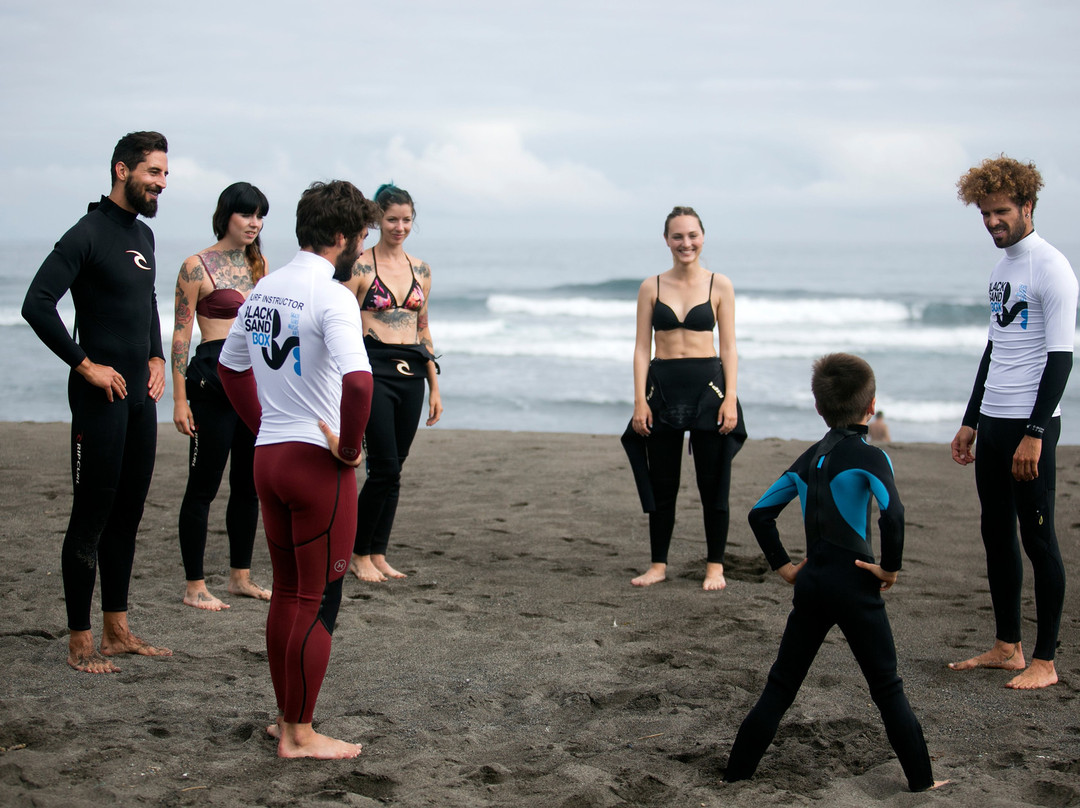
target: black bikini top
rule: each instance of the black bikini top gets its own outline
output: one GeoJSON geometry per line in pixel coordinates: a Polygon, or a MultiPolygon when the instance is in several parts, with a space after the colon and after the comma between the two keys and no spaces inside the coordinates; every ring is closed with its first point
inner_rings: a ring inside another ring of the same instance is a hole
{"type": "Polygon", "coordinates": [[[659,298],[659,275],[657,275],[657,299],[653,309],[652,324],[655,331],[667,331],[679,329],[684,329],[692,331],[711,331],[716,323],[715,316],[711,303],[711,297],[714,275],[710,274],[709,295],[706,301],[691,308],[687,313],[683,321],[679,321],[673,310],[659,298]]]}

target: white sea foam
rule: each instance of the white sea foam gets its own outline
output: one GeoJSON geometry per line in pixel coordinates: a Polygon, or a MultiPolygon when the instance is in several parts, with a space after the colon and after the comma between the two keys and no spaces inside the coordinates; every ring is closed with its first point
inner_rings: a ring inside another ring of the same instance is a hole
{"type": "Polygon", "coordinates": [[[844,324],[848,325],[866,323],[882,324],[909,322],[916,316],[916,312],[907,304],[875,299],[833,298],[778,299],[755,297],[743,297],[735,295],[736,327],[771,326],[778,324],[844,324]]]}
{"type": "Polygon", "coordinates": [[[966,407],[966,401],[946,401],[924,400],[920,401],[882,398],[878,400],[878,409],[885,413],[888,421],[901,421],[915,424],[948,422],[958,428],[966,407]]]}
{"type": "Polygon", "coordinates": [[[584,297],[562,298],[544,298],[499,294],[489,296],[487,300],[487,308],[496,315],[515,314],[524,314],[536,317],[581,318],[634,318],[637,302],[584,297]]]}

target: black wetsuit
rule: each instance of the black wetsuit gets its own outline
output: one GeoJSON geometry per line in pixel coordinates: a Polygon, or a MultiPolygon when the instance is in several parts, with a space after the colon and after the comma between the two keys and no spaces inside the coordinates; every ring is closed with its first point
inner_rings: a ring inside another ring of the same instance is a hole
{"type": "Polygon", "coordinates": [[[358,496],[358,521],[353,553],[361,556],[386,554],[399,500],[402,466],[407,458],[422,415],[427,377],[427,363],[435,359],[424,346],[390,344],[365,336],[364,342],[372,368],[374,380],[369,423],[364,436],[367,478],[358,496]]]}
{"type": "Polygon", "coordinates": [[[933,786],[930,759],[919,723],[911,709],[898,674],[895,647],[878,580],[871,572],[855,566],[856,559],[874,563],[869,532],[869,496],[876,498],[880,511],[881,567],[888,572],[900,570],[903,546],[903,508],[894,484],[891,462],[883,451],[864,442],[865,425],[845,429],[832,429],[821,441],[810,448],[773,484],[749,513],[750,525],[772,569],[777,569],[790,562],[776,527],[777,516],[796,495],[802,499],[807,542],[807,562],[796,578],[793,603],[777,656],[761,697],[742,724],[730,754],[724,780],[732,781],[750,778],[775,735],[781,719],[795,697],[820,646],[833,625],[839,625],[869,685],[871,697],[879,708],[888,736],[913,792],[933,786]]]}
{"type": "Polygon", "coordinates": [[[153,233],[148,226],[104,196],[100,203],[90,204],[88,213],[62,237],[40,267],[25,297],[22,314],[48,348],[73,368],[69,376],[68,395],[72,415],[71,460],[74,493],[71,514],[61,554],[69,630],[89,630],[91,601],[98,567],[100,567],[102,611],[125,612],[136,534],[153,471],[156,447],[156,405],[148,390],[150,357],[164,358],[154,285],[156,276],[153,233]],[[111,366],[124,377],[128,397],[108,402],[105,391],[88,383],[74,368],[88,356],[93,363],[111,366]],[[58,300],[70,290],[75,307],[78,343],[68,332],[56,309],[58,300]]]}
{"type": "Polygon", "coordinates": [[[242,570],[250,568],[259,514],[259,504],[253,474],[255,437],[243,422],[228,399],[220,381],[217,366],[224,339],[200,342],[186,372],[186,390],[196,428],[194,436],[189,440],[188,481],[180,508],[178,524],[181,552],[187,581],[199,581],[205,579],[204,560],[210,507],[218,492],[226,465],[230,467],[226,524],[230,553],[230,568],[242,570]]]}
{"type": "Polygon", "coordinates": [[[716,420],[725,389],[725,379],[721,360],[717,357],[654,359],[650,364],[647,382],[648,402],[654,417],[653,429],[648,437],[638,435],[629,423],[621,441],[630,461],[643,511],[649,514],[651,563],[666,563],[675,522],[676,504],[680,484],[684,432],[689,431],[690,450],[694,460],[698,491],[701,498],[707,549],[707,563],[724,563],[729,527],[729,496],[732,460],[745,442],[747,435],[741,404],[737,403],[738,423],[730,434],[720,434],[716,420]]]}

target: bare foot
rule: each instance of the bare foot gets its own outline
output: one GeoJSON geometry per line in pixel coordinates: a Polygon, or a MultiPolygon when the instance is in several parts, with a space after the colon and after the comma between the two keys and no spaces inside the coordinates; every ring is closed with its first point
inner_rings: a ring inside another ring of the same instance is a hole
{"type": "Polygon", "coordinates": [[[361,556],[353,554],[350,562],[349,569],[359,580],[369,582],[384,582],[387,580],[386,576],[375,567],[371,560],[371,556],[361,556]]]}
{"type": "Polygon", "coordinates": [[[386,560],[385,555],[372,554],[370,558],[373,565],[377,570],[389,578],[402,579],[407,578],[406,574],[400,572],[393,568],[386,560]]]}
{"type": "Polygon", "coordinates": [[[362,745],[339,740],[315,732],[310,724],[298,724],[282,723],[277,756],[285,758],[298,758],[307,757],[319,759],[349,759],[357,757],[362,752],[362,745]]]}
{"type": "Polygon", "coordinates": [[[949,784],[953,781],[946,779],[948,780],[935,780],[933,784],[929,790],[933,790],[949,784]]]}
{"type": "Polygon", "coordinates": [[[666,564],[662,563],[653,563],[645,573],[631,580],[631,585],[639,587],[646,587],[666,580],[666,564]]]}
{"type": "Polygon", "coordinates": [[[275,722],[267,726],[266,729],[267,734],[272,738],[276,740],[280,740],[281,734],[281,729],[283,722],[283,717],[279,714],[275,722]]]}
{"type": "Polygon", "coordinates": [[[988,651],[975,657],[959,662],[949,663],[948,667],[952,670],[959,671],[981,668],[990,668],[1008,670],[1023,670],[1025,666],[1025,660],[1020,643],[1005,643],[999,640],[995,640],[994,646],[988,651]]]}
{"type": "Polygon", "coordinates": [[[252,598],[265,601],[270,601],[272,591],[262,588],[250,580],[250,569],[234,569],[230,573],[230,581],[228,587],[228,592],[233,595],[252,598]]]}
{"type": "Polygon", "coordinates": [[[110,673],[117,672],[121,669],[95,650],[91,631],[72,631],[69,638],[69,653],[66,661],[71,667],[80,672],[96,673],[110,673]]]}
{"type": "Polygon", "coordinates": [[[182,602],[186,605],[196,608],[211,611],[219,611],[230,608],[230,606],[208,592],[204,580],[187,582],[185,595],[182,602]]]}
{"type": "Polygon", "coordinates": [[[707,566],[706,575],[703,584],[703,589],[707,591],[718,591],[726,588],[726,580],[724,576],[724,571],[723,564],[719,563],[707,562],[707,566]]]}
{"type": "Polygon", "coordinates": [[[1009,688],[1023,690],[1039,689],[1053,685],[1059,681],[1053,660],[1043,660],[1033,657],[1032,661],[1026,669],[1005,685],[1009,688]]]}
{"type": "Polygon", "coordinates": [[[131,632],[128,625],[126,612],[103,612],[104,625],[100,651],[105,656],[112,656],[122,654],[129,654],[167,657],[172,655],[172,651],[166,648],[156,647],[138,637],[131,632]]]}

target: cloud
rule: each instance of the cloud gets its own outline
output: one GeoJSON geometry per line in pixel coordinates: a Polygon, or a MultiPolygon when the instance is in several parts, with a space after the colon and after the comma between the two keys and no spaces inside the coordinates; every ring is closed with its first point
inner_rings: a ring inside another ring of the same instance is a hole
{"type": "Polygon", "coordinates": [[[169,156],[169,184],[166,192],[171,197],[185,201],[194,200],[204,205],[207,199],[215,199],[225,187],[236,180],[231,174],[203,167],[197,160],[189,157],[169,156]]]}
{"type": "Polygon", "coordinates": [[[958,137],[946,132],[875,129],[851,132],[832,133],[820,140],[817,151],[822,175],[828,179],[818,180],[799,190],[821,200],[855,202],[874,201],[886,204],[887,198],[950,197],[952,184],[970,161],[958,137]]]}
{"type": "Polygon", "coordinates": [[[412,150],[402,135],[392,137],[386,148],[372,158],[375,175],[403,178],[441,196],[498,203],[512,210],[522,210],[556,204],[564,208],[587,208],[592,206],[617,204],[625,195],[597,169],[568,160],[545,160],[527,148],[518,124],[495,121],[455,125],[418,151],[412,150]]]}

